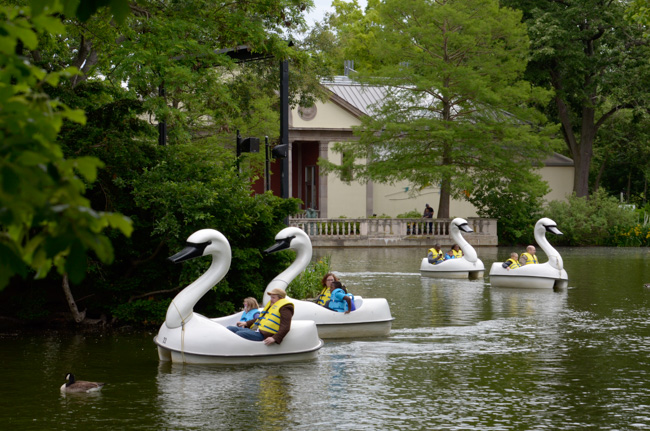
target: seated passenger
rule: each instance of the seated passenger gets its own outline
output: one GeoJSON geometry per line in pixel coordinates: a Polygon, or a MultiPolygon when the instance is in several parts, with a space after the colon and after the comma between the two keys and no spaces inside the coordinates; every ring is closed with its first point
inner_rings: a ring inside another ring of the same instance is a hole
{"type": "Polygon", "coordinates": [[[463,253],[458,244],[454,244],[452,247],[451,251],[453,254],[454,258],[459,258],[463,256],[463,253]]]}
{"type": "Polygon", "coordinates": [[[534,246],[532,245],[528,245],[530,246],[527,246],[526,252],[522,253],[520,257],[519,258],[519,262],[521,266],[532,264],[537,264],[539,263],[536,255],[536,250],[534,246]]]}
{"type": "Polygon", "coordinates": [[[429,249],[429,251],[427,257],[429,263],[435,265],[440,263],[444,261],[445,260],[445,256],[444,254],[441,250],[440,243],[436,243],[433,248],[429,249]]]}
{"type": "Polygon", "coordinates": [[[243,303],[244,305],[244,310],[242,316],[240,320],[237,324],[239,326],[245,326],[246,321],[254,320],[258,318],[260,313],[259,311],[259,307],[258,303],[255,298],[251,297],[245,298],[243,303]]]}
{"type": "Polygon", "coordinates": [[[286,299],[286,292],[278,288],[274,288],[267,293],[270,295],[270,300],[267,304],[257,320],[246,322],[245,327],[227,327],[232,331],[243,338],[254,341],[263,341],[265,345],[270,345],[275,343],[280,344],[285,336],[290,331],[292,318],[294,313],[294,305],[286,299]]]}
{"type": "Polygon", "coordinates": [[[325,306],[330,299],[331,291],[330,287],[332,282],[339,280],[335,275],[331,273],[327,273],[323,278],[321,282],[323,288],[317,297],[316,302],[318,305],[325,306]]]}
{"type": "Polygon", "coordinates": [[[518,255],[516,252],[512,252],[509,259],[502,263],[502,267],[507,269],[508,270],[518,268],[522,265],[520,265],[518,259],[518,255]]]}
{"type": "Polygon", "coordinates": [[[243,303],[244,307],[243,313],[241,319],[236,323],[236,327],[234,326],[228,326],[227,328],[233,332],[236,332],[237,327],[245,327],[247,322],[256,320],[260,315],[258,303],[255,298],[251,297],[245,298],[243,303]]]}
{"type": "Polygon", "coordinates": [[[346,287],[338,281],[333,281],[331,288],[331,298],[327,304],[327,308],[328,308],[334,311],[348,313],[355,310],[354,300],[354,296],[350,293],[348,293],[346,287]]]}

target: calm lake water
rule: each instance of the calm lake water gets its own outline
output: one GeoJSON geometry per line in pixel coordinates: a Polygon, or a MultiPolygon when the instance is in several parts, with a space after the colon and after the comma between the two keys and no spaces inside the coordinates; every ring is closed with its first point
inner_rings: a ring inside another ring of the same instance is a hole
{"type": "Polygon", "coordinates": [[[332,264],[350,290],[365,297],[387,297],[395,320],[388,338],[327,342],[315,360],[295,363],[241,366],[188,366],[159,363],[152,339],[155,334],[32,335],[0,334],[2,364],[0,383],[0,421],[3,429],[20,430],[427,430],[621,430],[650,429],[650,291],[642,285],[650,282],[650,252],[646,249],[560,249],[569,277],[569,288],[558,292],[490,288],[487,274],[492,262],[506,258],[510,249],[477,250],[487,269],[484,281],[440,280],[420,277],[421,250],[378,249],[316,250],[315,255],[331,254],[332,264]],[[58,390],[68,370],[81,379],[109,382],[101,393],[63,396],[58,390]]]}

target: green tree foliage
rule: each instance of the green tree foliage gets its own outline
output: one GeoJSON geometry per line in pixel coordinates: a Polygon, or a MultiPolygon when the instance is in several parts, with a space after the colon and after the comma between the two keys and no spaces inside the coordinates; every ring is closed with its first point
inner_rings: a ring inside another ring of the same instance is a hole
{"type": "MultiPolygon", "coordinates": [[[[200,145],[193,144],[170,147],[158,164],[144,172],[134,183],[134,196],[137,207],[147,211],[154,220],[152,236],[170,244],[171,250],[180,250],[188,236],[199,228],[214,228],[223,233],[229,240],[234,256],[226,280],[219,285],[206,308],[214,312],[225,313],[235,312],[234,306],[247,296],[261,297],[267,281],[277,274],[290,257],[286,255],[263,257],[260,251],[274,243],[275,234],[283,228],[282,219],[298,210],[298,201],[294,199],[283,200],[270,194],[251,196],[250,183],[241,179],[234,168],[232,153],[213,143],[207,142],[200,145]]],[[[207,268],[210,259],[196,259],[182,264],[180,284],[185,285],[192,281],[207,268]]]]}
{"type": "MultiPolygon", "coordinates": [[[[528,78],[535,83],[553,89],[555,96],[547,111],[560,122],[567,149],[575,164],[574,190],[578,196],[587,196],[589,192],[589,176],[596,139],[605,126],[609,127],[612,116],[622,109],[648,109],[650,72],[648,39],[644,37],[644,26],[625,18],[626,8],[630,2],[594,0],[579,1],[527,0],[504,0],[502,4],[522,10],[529,30],[532,52],[527,74],[528,78]]],[[[641,14],[648,8],[642,2],[633,2],[634,10],[641,14]]]]}
{"type": "Polygon", "coordinates": [[[440,184],[441,194],[438,217],[448,217],[450,197],[461,198],[486,178],[518,176],[528,183],[539,181],[530,171],[551,151],[549,135],[552,130],[534,107],[546,103],[547,92],[537,89],[521,79],[526,66],[528,39],[519,13],[499,6],[495,0],[457,0],[432,2],[421,0],[388,0],[381,2],[370,2],[364,14],[366,19],[355,24],[340,14],[332,22],[340,21],[345,38],[346,54],[360,60],[360,73],[355,79],[384,88],[387,95],[372,115],[363,118],[363,125],[356,130],[359,141],[335,145],[335,150],[347,154],[342,165],[320,161],[325,168],[341,175],[351,172],[356,179],[384,182],[408,181],[418,188],[440,184]]]}
{"type": "Polygon", "coordinates": [[[628,8],[626,11],[626,16],[632,21],[637,22],[642,25],[643,25],[647,36],[649,31],[650,19],[650,3],[646,0],[631,0],[628,4],[628,8]]]}
{"type": "Polygon", "coordinates": [[[322,280],[325,275],[331,271],[331,261],[329,256],[325,256],[317,261],[310,262],[307,268],[293,280],[292,280],[287,289],[288,294],[292,297],[298,299],[303,299],[314,298],[319,294],[323,287],[322,284],[322,280]]]}
{"type": "MultiPolygon", "coordinates": [[[[57,154],[84,177],[72,183],[91,207],[128,214],[133,221],[133,235],[128,239],[111,230],[98,240],[85,271],[92,275],[74,288],[75,296],[83,298],[82,305],[91,312],[129,320],[152,321],[171,296],[201,271],[210,259],[200,259],[175,266],[164,259],[178,250],[192,231],[208,227],[220,230],[229,238],[233,251],[233,263],[226,279],[199,306],[213,313],[232,312],[243,296],[260,296],[266,284],[291,258],[286,252],[263,257],[260,250],[270,246],[285,217],[297,210],[297,200],[283,200],[267,194],[252,197],[249,185],[256,177],[262,155],[252,155],[242,161],[242,171],[237,176],[234,157],[235,130],[241,129],[243,136],[278,137],[278,61],[292,58],[292,77],[309,70],[308,57],[288,45],[284,31],[301,23],[303,10],[312,2],[266,0],[255,2],[214,3],[201,1],[124,3],[133,12],[115,20],[113,10],[98,8],[91,15],[80,17],[75,5],[47,23],[48,27],[40,24],[27,34],[39,43],[15,43],[7,51],[44,71],[39,96],[50,104],[42,109],[59,120],[50,124],[60,133],[46,136],[53,142],[57,137],[57,154]],[[239,63],[225,52],[243,44],[249,51],[267,58],[264,62],[239,63]],[[168,125],[169,146],[157,146],[158,131],[154,126],[163,119],[168,125]],[[110,267],[103,264],[103,248],[111,238],[115,249],[115,261],[110,267]],[[57,75],[72,76],[60,86],[52,86],[57,75]],[[73,75],[68,68],[76,65],[80,72],[73,75]],[[87,119],[77,123],[63,119],[87,119]]],[[[82,214],[126,230],[125,218],[88,210],[82,214]]],[[[303,80],[292,79],[292,94],[309,100],[308,87],[317,79],[314,74],[303,80]]],[[[60,279],[51,279],[48,285],[29,284],[34,292],[44,296],[48,286],[60,286],[60,279]]],[[[68,225],[83,233],[85,226],[76,219],[68,225]]],[[[6,83],[16,74],[6,73],[6,83]]],[[[44,188],[48,185],[34,184],[34,188],[44,188]]],[[[2,257],[0,265],[10,261],[2,257]]]]}
{"type": "Polygon", "coordinates": [[[608,195],[604,190],[599,189],[588,198],[584,197],[579,197],[574,194],[565,202],[556,201],[550,202],[545,215],[554,220],[563,235],[556,238],[557,244],[582,246],[597,245],[609,245],[612,233],[622,230],[626,231],[636,224],[637,216],[635,212],[621,205],[617,199],[608,195]]]}
{"type": "Polygon", "coordinates": [[[623,110],[613,115],[608,122],[608,127],[602,129],[597,136],[592,169],[593,184],[595,188],[603,188],[613,195],[618,197],[622,192],[626,202],[642,207],[648,202],[648,181],[650,177],[650,124],[650,114],[641,110],[623,110]]]}
{"type": "Polygon", "coordinates": [[[11,276],[15,274],[26,276],[28,268],[36,271],[36,277],[45,277],[53,265],[62,274],[67,273],[72,281],[79,282],[86,273],[86,251],[91,249],[102,262],[110,262],[113,258],[113,247],[103,231],[110,226],[129,236],[132,229],[129,219],[119,214],[93,210],[84,194],[88,183],[94,182],[102,162],[92,157],[66,158],[55,140],[65,120],[82,124],[86,121],[83,111],[70,108],[58,100],[49,97],[45,89],[58,86],[61,80],[75,76],[75,67],[64,67],[54,71],[43,70],[22,55],[24,50],[36,50],[39,46],[39,33],[65,34],[65,28],[55,15],[61,10],[54,7],[42,13],[32,13],[30,8],[0,5],[0,267],[0,289],[7,285],[11,276]]]}
{"type": "Polygon", "coordinates": [[[475,188],[468,199],[477,209],[477,213],[482,217],[496,218],[499,235],[499,243],[504,244],[526,244],[532,242],[534,225],[541,216],[544,203],[543,196],[549,192],[549,186],[540,180],[532,182],[528,181],[524,176],[517,175],[507,178],[495,176],[490,179],[486,178],[475,188]]]}
{"type": "Polygon", "coordinates": [[[321,67],[326,71],[325,75],[342,75],[344,60],[354,59],[357,69],[367,69],[371,67],[374,60],[366,54],[377,41],[376,35],[377,19],[377,0],[370,0],[365,12],[361,10],[358,0],[347,1],[339,0],[333,0],[331,6],[335,8],[336,13],[328,13],[323,21],[310,28],[302,43],[309,52],[321,61],[321,67]]]}

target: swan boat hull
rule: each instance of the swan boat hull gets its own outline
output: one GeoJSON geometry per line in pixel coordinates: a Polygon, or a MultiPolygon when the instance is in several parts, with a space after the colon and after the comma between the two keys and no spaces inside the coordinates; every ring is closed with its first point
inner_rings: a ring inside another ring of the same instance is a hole
{"type": "MultiPolygon", "coordinates": [[[[314,321],[317,327],[319,338],[345,338],[378,337],[389,335],[393,320],[388,302],[385,298],[364,298],[355,295],[355,306],[356,310],[346,314],[328,309],[313,302],[302,300],[298,300],[287,297],[294,305],[294,319],[314,321]]],[[[289,227],[284,229],[276,235],[276,243],[264,252],[271,253],[288,249],[296,250],[296,258],[292,264],[270,282],[265,291],[264,298],[264,305],[268,299],[268,292],[275,288],[285,290],[295,278],[307,268],[312,256],[312,246],[308,235],[301,229],[294,227],[289,227]]]]}
{"type": "MultiPolygon", "coordinates": [[[[355,304],[356,310],[347,314],[328,309],[313,302],[288,298],[294,305],[294,313],[293,320],[315,321],[319,339],[333,339],[382,337],[389,335],[394,319],[391,314],[389,304],[385,298],[364,298],[355,295],[355,304]]],[[[211,319],[223,325],[234,325],[241,315],[241,313],[235,315],[211,319]]]]}
{"type": "Polygon", "coordinates": [[[323,341],[319,338],[316,326],[313,321],[308,321],[292,319],[291,329],[280,345],[275,344],[268,346],[261,342],[247,340],[231,332],[225,326],[235,323],[241,317],[241,313],[219,319],[209,319],[195,312],[193,317],[181,327],[175,328],[169,328],[163,323],[158,334],[153,340],[157,346],[160,361],[189,364],[236,364],[269,363],[305,360],[317,358],[318,351],[323,345],[323,341]]]}
{"type": "Polygon", "coordinates": [[[549,263],[529,265],[514,269],[508,270],[502,267],[501,262],[495,262],[492,266],[489,275],[489,280],[492,287],[520,288],[543,289],[562,289],[568,287],[568,275],[564,269],[560,270],[552,267],[549,263]]]}
{"type": "MultiPolygon", "coordinates": [[[[559,252],[551,245],[546,237],[546,231],[558,235],[562,235],[554,221],[548,218],[541,218],[536,223],[534,229],[534,236],[537,244],[546,254],[549,260],[546,263],[525,265],[521,267],[509,270],[503,267],[501,262],[494,262],[489,272],[490,283],[492,287],[526,288],[539,289],[562,289],[568,287],[568,276],[563,266],[563,261],[559,252]]],[[[530,252],[535,253],[534,247],[531,244],[527,249],[531,248],[530,252]]]]}
{"type": "Polygon", "coordinates": [[[423,258],[421,262],[420,269],[421,275],[435,278],[458,279],[476,279],[484,277],[485,268],[483,262],[479,259],[474,262],[469,262],[463,256],[462,258],[446,260],[436,265],[430,264],[427,258],[423,258]]]}
{"type": "Polygon", "coordinates": [[[388,302],[385,298],[363,298],[355,295],[355,304],[356,310],[346,314],[334,311],[309,301],[293,300],[295,312],[293,317],[303,320],[313,320],[316,324],[319,337],[324,339],[339,338],[386,337],[390,332],[393,319],[388,302]]]}

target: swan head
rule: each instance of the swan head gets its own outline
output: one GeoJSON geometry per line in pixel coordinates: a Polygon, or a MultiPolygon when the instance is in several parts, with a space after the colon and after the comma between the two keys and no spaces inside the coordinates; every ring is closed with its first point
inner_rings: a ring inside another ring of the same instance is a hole
{"type": "Polygon", "coordinates": [[[557,224],[552,220],[548,218],[543,218],[538,220],[535,226],[535,231],[543,235],[547,232],[550,232],[557,235],[563,235],[561,231],[557,228],[557,224]]]}
{"type": "Polygon", "coordinates": [[[276,243],[264,251],[265,255],[283,250],[290,249],[297,251],[311,250],[311,242],[307,234],[302,229],[295,227],[287,227],[278,233],[275,238],[276,243]]]}
{"type": "Polygon", "coordinates": [[[177,263],[192,259],[197,257],[209,255],[210,254],[215,255],[226,252],[230,256],[230,246],[228,241],[222,233],[212,229],[203,229],[194,233],[188,237],[185,248],[167,259],[173,262],[177,263]]]}
{"type": "Polygon", "coordinates": [[[473,232],[473,231],[466,220],[461,218],[457,218],[453,219],[450,226],[451,228],[455,227],[460,230],[466,233],[470,233],[473,232]]]}

